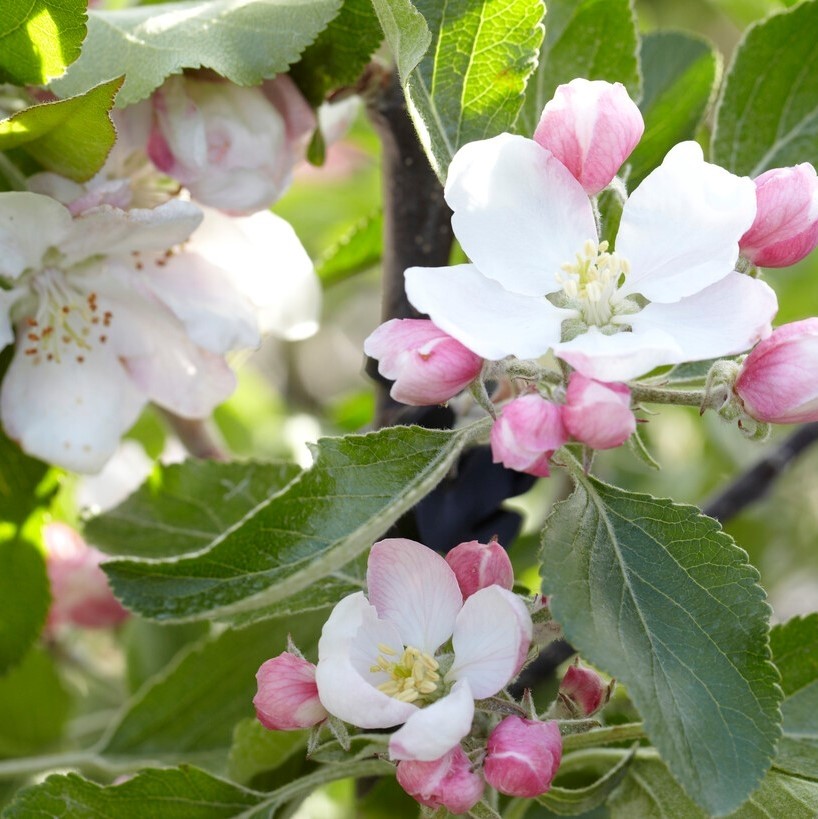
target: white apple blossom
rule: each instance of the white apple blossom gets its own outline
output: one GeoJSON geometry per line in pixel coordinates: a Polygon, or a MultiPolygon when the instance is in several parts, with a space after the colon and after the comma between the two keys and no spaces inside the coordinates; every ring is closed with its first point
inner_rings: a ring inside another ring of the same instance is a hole
{"type": "Polygon", "coordinates": [[[531,360],[552,351],[586,376],[603,381],[621,381],[640,376],[657,366],[739,353],[769,334],[778,303],[772,290],[761,281],[737,273],[738,243],[756,216],[754,184],[704,160],[700,146],[692,142],[677,144],[625,202],[614,252],[598,235],[592,204],[579,182],[546,148],[524,137],[505,134],[461,147],[450,165],[445,195],[453,211],[453,230],[472,263],[445,268],[411,268],[406,271],[406,289],[410,302],[444,331],[482,357],[495,360],[510,356],[531,360]]]}
{"type": "Polygon", "coordinates": [[[332,715],[364,729],[403,726],[390,737],[389,750],[392,759],[437,760],[456,746],[470,732],[474,711],[474,700],[494,695],[515,677],[526,657],[532,634],[532,620],[519,597],[499,586],[490,586],[473,593],[464,604],[455,574],[442,557],[421,544],[406,539],[388,539],[375,544],[369,556],[367,578],[369,599],[359,592],[348,596],[336,605],[322,631],[316,675],[320,701],[332,715]]]}

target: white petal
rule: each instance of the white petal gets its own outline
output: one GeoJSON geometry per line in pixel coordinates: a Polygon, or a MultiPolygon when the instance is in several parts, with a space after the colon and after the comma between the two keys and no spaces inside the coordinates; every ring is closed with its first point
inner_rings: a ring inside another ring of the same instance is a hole
{"type": "Polygon", "coordinates": [[[678,361],[694,361],[736,354],[746,350],[771,333],[771,321],[778,308],[775,292],[765,282],[733,271],[727,277],[694,295],[672,304],[652,303],[631,319],[635,334],[659,330],[675,339],[682,351],[678,361]]]}
{"type": "Polygon", "coordinates": [[[457,620],[452,638],[455,655],[454,662],[446,679],[467,680],[476,699],[494,695],[512,680],[518,671],[530,644],[533,628],[530,616],[520,598],[511,592],[498,586],[490,586],[480,590],[468,598],[457,620]]]}
{"type": "Polygon", "coordinates": [[[753,222],[756,210],[755,186],[749,178],[735,176],[722,168],[704,161],[700,146],[693,142],[683,142],[671,149],[660,166],[651,173],[625,202],[615,250],[630,262],[631,272],[621,290],[621,294],[640,293],[652,302],[673,302],[697,292],[721,279],[733,270],[738,256],[738,241],[753,222]]]}
{"type": "Polygon", "coordinates": [[[20,344],[3,382],[0,397],[0,411],[7,434],[14,439],[31,455],[78,472],[97,472],[115,451],[121,436],[135,421],[145,403],[144,395],[133,386],[112,349],[97,344],[82,352],[82,363],[74,355],[62,354],[60,362],[47,360],[42,356],[26,356],[20,344]]]}
{"type": "Polygon", "coordinates": [[[380,541],[373,546],[368,560],[367,579],[369,598],[380,618],[394,623],[404,644],[432,654],[444,642],[450,637],[463,602],[461,593],[454,573],[442,557],[423,545],[407,539],[396,538],[380,541]]]}
{"type": "Polygon", "coordinates": [[[10,317],[12,308],[16,302],[27,295],[27,289],[19,288],[18,289],[4,290],[0,289],[0,350],[14,341],[14,333],[10,317]]]}
{"type": "Polygon", "coordinates": [[[427,761],[438,759],[459,744],[460,740],[470,732],[474,713],[474,697],[467,680],[463,679],[457,682],[448,695],[427,707],[416,711],[390,739],[389,746],[390,759],[401,760],[405,759],[427,761]]]}
{"type": "Polygon", "coordinates": [[[436,325],[478,355],[489,360],[499,360],[511,354],[523,359],[538,358],[559,341],[562,320],[575,317],[575,312],[556,308],[543,296],[528,296],[508,291],[495,281],[485,276],[472,264],[440,268],[409,268],[404,275],[407,297],[416,309],[429,315],[436,325]]]}
{"type": "Polygon", "coordinates": [[[318,645],[318,652],[319,660],[325,659],[332,655],[339,654],[345,655],[349,653],[348,648],[349,641],[353,639],[362,625],[364,616],[368,610],[373,608],[361,591],[345,597],[334,607],[322,629],[322,633],[318,645]]]}
{"type": "Polygon", "coordinates": [[[71,230],[72,220],[69,210],[50,197],[28,192],[6,192],[0,194],[0,276],[15,279],[28,268],[40,268],[43,256],[50,247],[60,248],[71,230]]]}
{"type": "Polygon", "coordinates": [[[612,335],[604,335],[595,327],[590,327],[588,331],[555,347],[555,354],[587,377],[606,382],[628,380],[644,374],[663,364],[676,363],[682,360],[683,352],[674,339],[660,328],[653,328],[638,332],[623,332],[612,335]]]}

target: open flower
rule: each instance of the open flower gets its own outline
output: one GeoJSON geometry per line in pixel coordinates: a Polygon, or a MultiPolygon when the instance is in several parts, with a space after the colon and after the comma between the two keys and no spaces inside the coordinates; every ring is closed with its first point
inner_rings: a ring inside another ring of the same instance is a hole
{"type": "Polygon", "coordinates": [[[389,751],[392,759],[438,760],[454,747],[470,732],[475,700],[495,695],[517,674],[526,656],[532,635],[532,621],[521,599],[497,585],[484,588],[463,601],[455,575],[443,558],[419,543],[403,539],[390,539],[374,544],[369,557],[367,575],[369,599],[362,593],[351,594],[336,605],[322,631],[316,677],[320,700],[330,714],[362,728],[385,728],[403,724],[390,738],[389,751]]]}
{"type": "Polygon", "coordinates": [[[734,272],[739,240],[754,221],[756,196],[754,183],[704,161],[700,146],[692,142],[677,144],[625,202],[614,253],[598,235],[592,205],[583,187],[566,167],[538,143],[520,136],[505,134],[461,147],[451,162],[444,196],[454,211],[452,229],[473,263],[438,269],[413,267],[406,271],[406,291],[413,307],[428,314],[437,326],[483,358],[497,360],[510,355],[523,359],[537,358],[550,350],[588,377],[603,381],[622,381],[642,375],[656,366],[736,354],[768,335],[777,304],[773,291],[760,281],[734,272]]]}

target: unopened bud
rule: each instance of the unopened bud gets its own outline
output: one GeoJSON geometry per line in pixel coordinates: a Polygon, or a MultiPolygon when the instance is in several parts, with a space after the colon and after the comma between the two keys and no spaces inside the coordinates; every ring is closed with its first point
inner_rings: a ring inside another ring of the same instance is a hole
{"type": "Polygon", "coordinates": [[[480,799],[484,790],[484,784],[479,775],[473,772],[468,758],[461,746],[456,746],[441,758],[431,761],[406,760],[398,763],[396,773],[397,781],[406,792],[422,805],[432,808],[444,808],[453,814],[461,814],[470,810],[480,799]]]}
{"type": "Polygon", "coordinates": [[[314,726],[328,717],[328,713],[320,702],[315,677],[316,666],[304,659],[289,652],[284,653],[263,663],[256,675],[258,689],[253,701],[259,721],[270,730],[296,730],[314,726]]]}
{"type": "Polygon", "coordinates": [[[613,683],[606,683],[597,672],[589,668],[577,665],[570,665],[559,687],[559,701],[565,708],[567,717],[577,719],[591,716],[601,709],[609,700],[613,689],[613,683]]]}
{"type": "Polygon", "coordinates": [[[514,578],[513,567],[506,551],[495,539],[485,545],[475,540],[459,544],[445,555],[446,562],[454,572],[464,600],[479,590],[491,585],[497,585],[510,590],[513,586],[514,578]]]}
{"type": "Polygon", "coordinates": [[[636,420],[631,408],[631,392],[626,385],[618,383],[604,383],[590,379],[574,371],[570,376],[566,393],[566,403],[562,411],[562,416],[567,432],[576,440],[594,449],[600,450],[621,446],[636,430],[636,420]]]}

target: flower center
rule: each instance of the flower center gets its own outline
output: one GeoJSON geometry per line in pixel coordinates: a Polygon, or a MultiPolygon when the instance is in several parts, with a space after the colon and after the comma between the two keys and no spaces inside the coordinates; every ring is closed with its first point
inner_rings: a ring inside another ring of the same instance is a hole
{"type": "Polygon", "coordinates": [[[376,687],[380,690],[401,701],[410,703],[427,699],[429,695],[437,690],[440,678],[438,672],[439,664],[431,655],[411,646],[405,648],[399,659],[393,660],[388,658],[397,656],[397,651],[384,644],[378,644],[379,653],[376,663],[369,668],[372,673],[385,672],[392,678],[376,687]]]}

